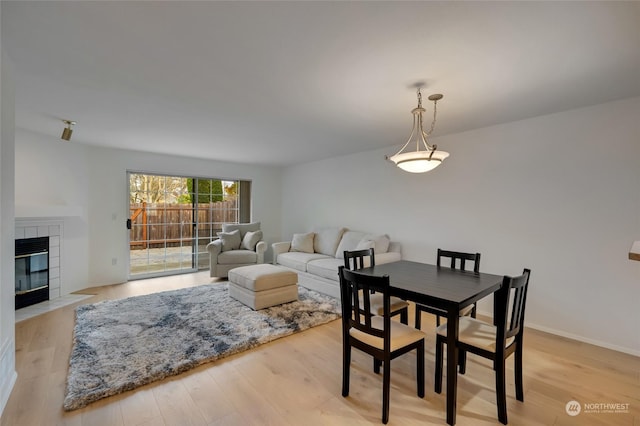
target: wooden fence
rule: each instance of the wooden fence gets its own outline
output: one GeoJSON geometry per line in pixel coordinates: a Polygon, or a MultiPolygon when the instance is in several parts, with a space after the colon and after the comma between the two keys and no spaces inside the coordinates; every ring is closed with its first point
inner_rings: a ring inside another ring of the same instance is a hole
{"type": "MultiPolygon", "coordinates": [[[[172,247],[190,245],[195,235],[194,222],[194,210],[192,204],[138,203],[130,204],[130,217],[132,225],[130,232],[130,249],[141,249],[161,247],[167,246],[172,247]]],[[[196,210],[198,227],[198,238],[203,242],[209,242],[222,228],[222,223],[237,223],[239,219],[239,213],[236,200],[229,200],[198,205],[196,210]]]]}

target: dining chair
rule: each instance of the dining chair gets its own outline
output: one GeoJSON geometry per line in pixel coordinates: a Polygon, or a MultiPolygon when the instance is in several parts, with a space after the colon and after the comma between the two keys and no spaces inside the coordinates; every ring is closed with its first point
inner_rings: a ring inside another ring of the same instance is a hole
{"type": "MultiPolygon", "coordinates": [[[[443,250],[438,247],[437,256],[437,266],[441,267],[442,258],[451,258],[450,268],[455,269],[466,270],[467,261],[473,262],[473,272],[478,274],[480,265],[480,253],[468,253],[443,250]]],[[[427,312],[436,315],[436,325],[440,326],[440,316],[447,316],[446,311],[436,308],[424,305],[416,304],[415,315],[415,328],[421,329],[421,312],[427,312]]],[[[476,316],[476,303],[461,310],[460,315],[463,316],[470,315],[475,318],[476,316]]]]}
{"type": "MultiPolygon", "coordinates": [[[[375,266],[375,253],[373,248],[360,250],[348,251],[343,251],[345,269],[356,270],[371,266],[375,266]],[[368,259],[368,264],[364,261],[368,259]]],[[[400,321],[404,324],[408,324],[408,311],[409,303],[401,298],[390,296],[390,316],[400,315],[400,321]]],[[[383,299],[381,294],[374,293],[370,296],[371,304],[370,312],[374,315],[383,315],[383,299]]]]}
{"type": "Polygon", "coordinates": [[[416,376],[418,397],[423,398],[425,393],[425,362],[424,358],[425,338],[425,333],[407,325],[391,320],[390,314],[391,298],[389,292],[389,275],[375,276],[363,274],[340,266],[339,271],[342,311],[343,355],[343,373],[342,396],[346,398],[349,394],[351,354],[351,347],[357,348],[370,355],[376,360],[380,361],[383,367],[383,386],[382,421],[385,425],[389,420],[390,382],[390,361],[414,349],[417,351],[417,371],[416,376]],[[370,313],[372,290],[381,295],[383,302],[383,311],[381,316],[367,314],[363,315],[360,306],[364,306],[365,312],[370,313]]]}
{"type": "MultiPolygon", "coordinates": [[[[507,425],[506,392],[506,358],[515,353],[514,363],[516,400],[523,401],[523,374],[522,370],[523,354],[523,341],[525,306],[530,274],[530,269],[524,269],[523,274],[517,277],[511,277],[505,276],[501,287],[494,295],[494,316],[492,324],[470,317],[461,317],[459,325],[459,335],[456,343],[459,350],[472,353],[493,361],[493,368],[495,372],[495,379],[498,419],[503,424],[507,425]]],[[[434,388],[436,393],[442,393],[443,347],[447,337],[447,323],[436,328],[436,347],[434,388]]]]}

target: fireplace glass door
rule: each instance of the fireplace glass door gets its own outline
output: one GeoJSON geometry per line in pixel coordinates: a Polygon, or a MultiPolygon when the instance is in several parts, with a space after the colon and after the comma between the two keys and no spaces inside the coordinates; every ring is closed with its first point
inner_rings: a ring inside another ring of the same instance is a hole
{"type": "Polygon", "coordinates": [[[21,294],[47,286],[48,282],[48,253],[38,253],[16,257],[16,289],[15,287],[16,294],[21,294]]]}
{"type": "Polygon", "coordinates": [[[49,300],[49,244],[48,237],[16,240],[15,249],[15,283],[16,309],[46,300],[49,300]]]}

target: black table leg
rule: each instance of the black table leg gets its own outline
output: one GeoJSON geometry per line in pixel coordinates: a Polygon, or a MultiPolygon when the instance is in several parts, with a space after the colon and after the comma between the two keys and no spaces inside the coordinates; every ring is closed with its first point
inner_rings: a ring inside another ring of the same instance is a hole
{"type": "Polygon", "coordinates": [[[459,327],[459,308],[455,307],[448,308],[447,321],[447,385],[446,391],[447,395],[446,407],[447,411],[447,423],[452,426],[455,425],[456,417],[457,385],[457,376],[458,352],[456,342],[458,337],[459,327]]]}

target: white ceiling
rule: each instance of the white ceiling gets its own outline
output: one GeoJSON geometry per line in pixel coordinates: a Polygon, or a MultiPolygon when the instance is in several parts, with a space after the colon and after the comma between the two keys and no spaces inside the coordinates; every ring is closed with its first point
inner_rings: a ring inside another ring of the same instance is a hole
{"type": "Polygon", "coordinates": [[[409,137],[412,109],[416,104],[415,83],[422,81],[427,117],[433,112],[427,95],[442,92],[434,137],[633,96],[640,96],[640,2],[186,2],[58,2],[1,2],[1,43],[13,63],[16,85],[16,126],[59,138],[63,128],[62,118],[77,121],[71,143],[96,145],[266,165],[288,165],[389,146],[390,155],[409,137]]]}

